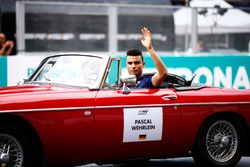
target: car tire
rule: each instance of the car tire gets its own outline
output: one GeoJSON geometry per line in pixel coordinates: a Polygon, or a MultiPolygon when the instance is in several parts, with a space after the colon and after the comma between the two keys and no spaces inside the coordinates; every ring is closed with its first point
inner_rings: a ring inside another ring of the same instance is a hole
{"type": "Polygon", "coordinates": [[[242,156],[242,154],[244,135],[242,126],[239,121],[235,118],[226,118],[214,117],[205,122],[201,128],[192,154],[195,161],[198,165],[208,167],[233,167],[238,163],[242,156]]]}
{"type": "Polygon", "coordinates": [[[24,167],[33,167],[38,165],[34,162],[35,157],[35,153],[32,147],[32,143],[29,137],[22,128],[10,123],[6,122],[1,122],[0,125],[0,158],[1,156],[0,162],[0,166],[4,166],[9,167],[7,166],[24,167]]]}

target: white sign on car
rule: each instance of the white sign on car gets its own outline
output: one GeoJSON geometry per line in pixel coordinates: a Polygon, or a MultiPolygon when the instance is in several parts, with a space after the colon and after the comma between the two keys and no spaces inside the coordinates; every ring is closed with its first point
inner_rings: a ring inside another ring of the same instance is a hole
{"type": "Polygon", "coordinates": [[[123,142],[131,142],[152,141],[157,141],[162,139],[162,134],[163,118],[162,107],[154,107],[150,108],[124,108],[123,113],[124,111],[124,125],[123,138],[123,142]]]}

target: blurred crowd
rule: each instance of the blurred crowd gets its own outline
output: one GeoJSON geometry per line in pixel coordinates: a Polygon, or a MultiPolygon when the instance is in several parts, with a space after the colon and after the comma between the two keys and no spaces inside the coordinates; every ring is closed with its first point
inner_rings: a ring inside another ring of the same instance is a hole
{"type": "Polygon", "coordinates": [[[10,40],[6,40],[5,34],[1,33],[0,34],[0,56],[5,55],[10,55],[14,46],[14,42],[10,40]]]}

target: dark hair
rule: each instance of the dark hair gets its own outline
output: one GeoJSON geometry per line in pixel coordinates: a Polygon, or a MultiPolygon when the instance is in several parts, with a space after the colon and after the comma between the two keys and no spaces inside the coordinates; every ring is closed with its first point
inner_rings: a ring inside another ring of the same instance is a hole
{"type": "Polygon", "coordinates": [[[142,56],[142,51],[138,49],[132,49],[128,51],[127,52],[127,56],[141,56],[142,62],[144,62],[143,55],[142,56]]]}

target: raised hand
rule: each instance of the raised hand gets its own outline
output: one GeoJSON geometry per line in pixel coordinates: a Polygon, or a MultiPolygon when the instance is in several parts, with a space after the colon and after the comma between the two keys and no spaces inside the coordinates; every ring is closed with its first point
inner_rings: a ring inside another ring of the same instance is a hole
{"type": "Polygon", "coordinates": [[[144,47],[148,49],[150,49],[152,47],[152,43],[151,40],[152,42],[152,37],[151,33],[149,29],[145,27],[144,26],[141,30],[141,34],[142,32],[141,37],[141,42],[144,47]]]}

